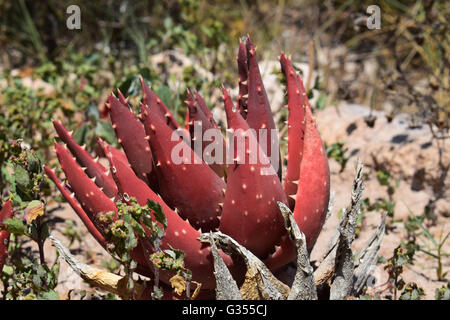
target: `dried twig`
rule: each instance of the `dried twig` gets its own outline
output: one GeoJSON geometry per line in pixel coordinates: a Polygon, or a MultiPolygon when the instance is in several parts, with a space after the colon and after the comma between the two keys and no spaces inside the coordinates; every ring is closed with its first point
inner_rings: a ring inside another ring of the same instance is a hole
{"type": "Polygon", "coordinates": [[[262,299],[281,300],[286,298],[289,292],[289,288],[275,277],[261,260],[260,260],[251,252],[229,236],[220,232],[215,232],[208,234],[202,234],[200,240],[209,242],[211,237],[216,241],[218,246],[225,250],[235,252],[243,258],[247,267],[247,272],[245,282],[241,288],[241,292],[243,299],[262,299]]]}
{"type": "Polygon", "coordinates": [[[294,218],[290,209],[282,202],[277,202],[284,219],[286,228],[291,239],[297,251],[297,271],[287,300],[317,300],[317,291],[313,275],[313,269],[309,260],[309,254],[306,245],[306,237],[300,230],[294,218]]]}
{"type": "Polygon", "coordinates": [[[354,269],[353,258],[353,253],[351,247],[354,238],[358,215],[359,217],[362,198],[362,194],[364,187],[362,180],[363,165],[360,159],[357,164],[357,171],[353,185],[350,208],[344,211],[338,228],[340,235],[339,244],[337,254],[338,259],[336,264],[335,277],[330,288],[330,300],[339,300],[343,299],[351,292],[353,283],[353,273],[354,269]]]}
{"type": "Polygon", "coordinates": [[[374,263],[381,245],[382,240],[384,236],[385,226],[385,222],[386,214],[383,214],[382,220],[380,224],[375,232],[361,251],[355,264],[354,278],[353,282],[352,291],[352,295],[357,296],[361,293],[370,275],[371,267],[374,263]]]}
{"type": "MultiPolygon", "coordinates": [[[[127,286],[128,278],[120,276],[104,270],[92,267],[77,260],[63,244],[57,239],[51,236],[49,238],[57,249],[61,257],[68,263],[72,270],[88,283],[93,286],[111,293],[119,295],[123,299],[127,299],[131,296],[127,286]]],[[[145,287],[145,283],[135,283],[134,290],[134,297],[138,298],[143,294],[145,287]]]]}
{"type": "Polygon", "coordinates": [[[308,92],[311,88],[311,86],[312,74],[315,66],[314,65],[315,60],[314,59],[314,43],[313,41],[309,41],[308,46],[308,54],[309,66],[309,70],[306,82],[306,92],[308,92]]]}
{"type": "Polygon", "coordinates": [[[327,212],[325,220],[326,222],[331,215],[334,207],[335,201],[335,192],[333,189],[330,193],[329,203],[328,205],[327,212]]]}
{"type": "Polygon", "coordinates": [[[351,250],[351,245],[353,241],[356,228],[357,219],[360,212],[360,207],[362,198],[362,194],[364,187],[362,181],[363,164],[358,160],[355,179],[354,181],[350,207],[343,211],[339,224],[338,229],[330,241],[327,249],[324,254],[320,264],[314,273],[315,283],[319,288],[327,283],[331,283],[330,288],[330,299],[344,299],[350,293],[353,282],[353,254],[351,250]]]}
{"type": "Polygon", "coordinates": [[[238,286],[233,278],[230,273],[218,251],[214,238],[212,234],[208,234],[204,233],[201,238],[201,241],[209,241],[211,248],[211,252],[213,256],[214,262],[214,273],[216,280],[216,296],[217,300],[241,300],[243,299],[238,286]]]}

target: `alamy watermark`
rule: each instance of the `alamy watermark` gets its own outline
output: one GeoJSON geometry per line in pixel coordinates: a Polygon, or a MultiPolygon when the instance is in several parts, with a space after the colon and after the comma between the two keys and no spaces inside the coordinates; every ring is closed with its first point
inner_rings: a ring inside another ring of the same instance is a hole
{"type": "MultiPolygon", "coordinates": [[[[66,25],[69,30],[81,30],[81,11],[79,5],[71,5],[67,7],[66,12],[69,16],[66,20],[66,25]]],[[[371,30],[376,29],[381,29],[381,8],[377,5],[371,5],[366,8],[366,13],[371,15],[366,19],[366,24],[367,28],[371,30]]]]}
{"type": "Polygon", "coordinates": [[[68,18],[66,20],[66,25],[69,30],[80,30],[81,28],[81,11],[79,6],[77,5],[71,5],[67,7],[66,12],[66,13],[69,14],[68,18]]]}
{"type": "Polygon", "coordinates": [[[366,13],[371,15],[367,18],[366,24],[367,28],[371,30],[376,29],[381,29],[381,10],[379,6],[377,5],[371,5],[367,7],[366,13]]]}

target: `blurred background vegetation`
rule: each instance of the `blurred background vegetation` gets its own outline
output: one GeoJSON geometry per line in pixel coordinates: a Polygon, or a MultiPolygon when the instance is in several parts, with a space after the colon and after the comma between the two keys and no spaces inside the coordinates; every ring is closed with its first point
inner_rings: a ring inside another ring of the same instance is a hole
{"type": "MultiPolygon", "coordinates": [[[[70,128],[75,130],[76,139],[93,150],[96,136],[101,136],[111,143],[115,142],[112,127],[102,117],[103,105],[110,91],[117,87],[132,99],[139,97],[138,75],[142,75],[181,120],[184,116],[184,108],[180,108],[188,87],[199,90],[211,105],[213,92],[223,83],[234,87],[237,83],[235,59],[239,37],[249,33],[258,47],[259,60],[275,60],[281,51],[291,54],[294,61],[307,63],[321,74],[314,87],[320,90],[321,98],[315,107],[321,108],[344,101],[369,105],[374,109],[385,109],[390,117],[401,111],[413,115],[411,126],[429,125],[437,139],[445,139],[449,133],[449,4],[446,0],[408,1],[386,0],[374,1],[328,0],[324,1],[296,0],[262,1],[234,0],[220,1],[188,0],[150,1],[137,0],[61,1],[0,0],[0,165],[9,158],[11,141],[21,139],[38,152],[44,162],[55,161],[50,151],[54,136],[51,119],[60,119],[70,128]],[[370,30],[366,28],[367,7],[374,4],[381,7],[381,30],[370,30]],[[74,4],[81,8],[81,30],[70,30],[66,27],[67,7],[74,4]],[[167,54],[176,51],[197,64],[183,67],[178,75],[168,73],[180,58],[167,54]],[[197,66],[211,74],[212,78],[205,77],[197,66]],[[161,52],[171,59],[161,61],[161,52]]],[[[1,190],[5,180],[2,173],[1,190]]]]}

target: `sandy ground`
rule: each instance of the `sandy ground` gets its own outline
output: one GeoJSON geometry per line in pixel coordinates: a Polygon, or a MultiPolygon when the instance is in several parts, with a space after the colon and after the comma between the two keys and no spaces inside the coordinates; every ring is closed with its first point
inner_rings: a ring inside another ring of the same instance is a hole
{"type": "MultiPolygon", "coordinates": [[[[391,172],[394,181],[397,180],[398,186],[393,197],[396,204],[393,218],[387,218],[387,230],[378,255],[388,259],[393,256],[393,251],[402,241],[406,243],[406,231],[403,223],[411,214],[421,215],[430,199],[434,199],[433,187],[438,170],[438,155],[436,143],[432,138],[428,128],[409,129],[406,115],[400,115],[390,123],[386,119],[383,112],[375,112],[377,120],[373,129],[365,124],[364,119],[369,113],[369,109],[359,106],[343,105],[336,108],[328,108],[316,114],[323,140],[329,144],[339,141],[344,141],[349,149],[347,154],[351,155],[344,171],[340,173],[340,165],[333,159],[329,160],[331,175],[331,189],[336,192],[333,214],[326,223],[312,253],[312,259],[319,259],[338,222],[337,214],[340,209],[349,206],[352,185],[357,159],[361,159],[366,166],[365,171],[369,176],[365,183],[363,198],[368,197],[372,202],[379,198],[388,198],[387,188],[379,184],[376,178],[375,163],[380,163],[391,172]],[[425,171],[421,188],[416,187],[418,182],[414,174],[419,171],[425,171]],[[397,143],[398,137],[407,137],[401,143],[397,143]]],[[[449,276],[443,281],[437,281],[437,260],[422,252],[416,252],[413,265],[406,266],[402,276],[406,283],[415,282],[424,289],[427,299],[434,299],[434,291],[444,285],[450,280],[449,276]]],[[[447,210],[450,199],[448,192],[448,176],[441,186],[444,192],[435,211],[436,222],[429,228],[430,233],[437,239],[450,232],[450,218],[447,210]]],[[[371,211],[364,214],[359,234],[354,243],[353,250],[358,252],[378,226],[381,219],[382,212],[371,211]]],[[[385,283],[388,278],[387,272],[383,270],[384,264],[378,264],[372,274],[377,279],[376,286],[385,283]]],[[[450,270],[450,257],[443,257],[443,272],[450,270]]],[[[446,240],[442,252],[450,253],[450,241],[446,240]]],[[[445,148],[443,159],[448,164],[449,149],[445,148]]],[[[418,237],[417,242],[422,245],[430,242],[418,237]]],[[[382,296],[390,296],[390,291],[383,291],[382,296]]]]}

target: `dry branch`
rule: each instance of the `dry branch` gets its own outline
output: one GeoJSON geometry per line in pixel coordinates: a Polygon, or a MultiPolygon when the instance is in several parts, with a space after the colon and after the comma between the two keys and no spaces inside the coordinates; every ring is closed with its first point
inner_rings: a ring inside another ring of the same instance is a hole
{"type": "Polygon", "coordinates": [[[382,220],[376,231],[368,241],[365,246],[361,251],[355,264],[354,278],[353,282],[352,295],[357,296],[361,293],[370,275],[372,265],[373,265],[377,256],[382,240],[384,236],[385,228],[385,222],[386,214],[382,216],[382,220]]]}
{"type": "Polygon", "coordinates": [[[352,289],[353,281],[354,264],[353,263],[353,253],[351,247],[351,245],[354,239],[358,216],[359,217],[362,198],[362,194],[364,187],[362,180],[363,166],[362,162],[359,160],[357,164],[356,174],[353,185],[350,208],[344,211],[338,229],[340,234],[337,255],[338,260],[337,260],[335,272],[335,277],[331,285],[330,292],[330,300],[340,300],[345,299],[352,289]]]}
{"type": "Polygon", "coordinates": [[[261,299],[282,300],[288,297],[289,292],[289,288],[275,277],[261,260],[258,259],[255,255],[232,238],[231,237],[220,232],[215,232],[210,234],[202,234],[200,240],[209,242],[210,236],[216,241],[218,246],[225,250],[234,252],[244,259],[247,269],[246,279],[240,291],[244,300],[255,299],[261,299]]]}
{"type": "Polygon", "coordinates": [[[313,275],[313,269],[309,260],[309,254],[306,245],[306,237],[300,230],[289,208],[283,203],[278,201],[278,206],[279,206],[285,222],[285,226],[288,232],[289,236],[295,247],[297,252],[297,271],[287,300],[317,300],[317,291],[313,275]]]}
{"type": "MultiPolygon", "coordinates": [[[[130,294],[128,288],[127,289],[128,278],[120,276],[104,270],[92,267],[77,260],[63,244],[57,239],[52,236],[49,236],[52,243],[57,249],[59,254],[69,265],[74,272],[91,285],[95,287],[111,293],[116,294],[123,299],[129,299],[130,294]]],[[[146,285],[136,282],[134,288],[134,297],[139,298],[143,293],[146,285]]]]}
{"type": "Polygon", "coordinates": [[[338,229],[330,241],[324,254],[320,264],[314,273],[315,282],[318,287],[326,285],[330,285],[330,299],[343,299],[352,291],[354,267],[353,262],[353,254],[351,248],[355,233],[357,221],[359,215],[362,198],[362,193],[364,189],[362,180],[363,166],[362,162],[358,161],[352,190],[351,201],[349,208],[344,209],[339,224],[338,229]]]}
{"type": "Polygon", "coordinates": [[[201,241],[207,241],[210,243],[211,251],[214,261],[214,273],[216,280],[216,300],[241,300],[243,299],[237,284],[231,275],[225,263],[219,253],[215,242],[214,238],[211,233],[206,235],[206,233],[202,235],[201,241]]]}

